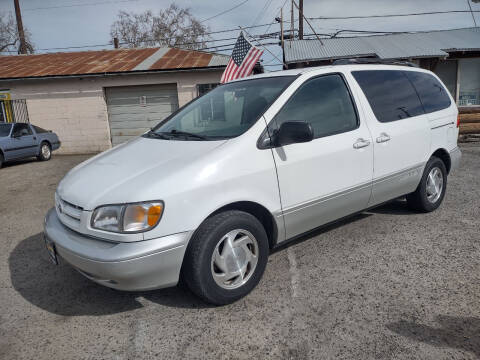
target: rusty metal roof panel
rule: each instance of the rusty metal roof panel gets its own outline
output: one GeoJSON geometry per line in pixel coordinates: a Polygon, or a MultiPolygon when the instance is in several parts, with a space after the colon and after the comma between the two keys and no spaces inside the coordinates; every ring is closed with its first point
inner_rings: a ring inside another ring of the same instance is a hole
{"type": "Polygon", "coordinates": [[[162,58],[157,61],[151,66],[151,70],[167,69],[178,68],[191,68],[208,67],[213,54],[208,53],[171,48],[167,53],[162,56],[162,58]]]}
{"type": "Polygon", "coordinates": [[[205,52],[172,48],[136,48],[134,49],[125,49],[43,54],[34,55],[0,56],[0,79],[24,78],[39,77],[80,75],[140,71],[197,68],[226,66],[218,61],[212,62],[212,58],[220,55],[205,52]]]}

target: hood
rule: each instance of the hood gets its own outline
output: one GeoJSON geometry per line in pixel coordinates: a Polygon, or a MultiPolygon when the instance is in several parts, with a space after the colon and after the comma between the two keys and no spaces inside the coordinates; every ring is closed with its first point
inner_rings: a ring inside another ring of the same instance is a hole
{"type": "Polygon", "coordinates": [[[217,147],[222,145],[226,141],[182,141],[155,139],[141,137],[124,144],[120,145],[96,156],[78,165],[69,172],[60,183],[57,190],[58,194],[63,200],[82,207],[86,210],[91,210],[100,205],[155,200],[161,200],[159,193],[152,199],[152,189],[158,188],[158,184],[177,172],[193,163],[217,147]]]}

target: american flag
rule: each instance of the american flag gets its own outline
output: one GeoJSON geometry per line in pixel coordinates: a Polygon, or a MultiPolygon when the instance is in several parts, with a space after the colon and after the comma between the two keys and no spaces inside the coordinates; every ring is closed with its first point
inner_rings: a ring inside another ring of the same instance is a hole
{"type": "Polygon", "coordinates": [[[222,76],[220,82],[223,83],[236,79],[245,77],[250,75],[256,63],[262,55],[263,51],[255,47],[247,40],[242,32],[241,32],[233,50],[232,55],[222,76]]]}

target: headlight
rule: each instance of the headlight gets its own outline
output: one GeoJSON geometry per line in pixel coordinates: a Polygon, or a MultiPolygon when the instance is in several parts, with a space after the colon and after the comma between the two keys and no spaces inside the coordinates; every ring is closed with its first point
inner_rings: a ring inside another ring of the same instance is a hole
{"type": "Polygon", "coordinates": [[[93,213],[91,223],[92,228],[119,233],[131,233],[147,231],[155,227],[158,223],[163,213],[164,206],[163,202],[157,201],[150,202],[116,205],[110,205],[98,207],[93,213]]]}

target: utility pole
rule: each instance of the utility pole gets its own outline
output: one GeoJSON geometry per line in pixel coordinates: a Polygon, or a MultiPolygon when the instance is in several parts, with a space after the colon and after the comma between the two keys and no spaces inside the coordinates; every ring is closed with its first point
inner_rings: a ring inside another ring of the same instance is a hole
{"type": "Polygon", "coordinates": [[[291,21],[290,38],[290,43],[294,38],[294,0],[292,0],[291,3],[291,21]]]}
{"type": "MultiPolygon", "coordinates": [[[[285,59],[284,42],[284,37],[283,20],[283,6],[280,11],[280,20],[281,38],[282,58],[283,63],[285,63],[285,59]]],[[[285,68],[285,65],[282,67],[285,68]]]]}
{"type": "Polygon", "coordinates": [[[281,8],[280,11],[280,28],[281,38],[281,42],[282,52],[284,48],[284,39],[283,22],[283,8],[281,8]]]}
{"type": "Polygon", "coordinates": [[[303,17],[304,19],[303,12],[303,0],[299,0],[299,37],[300,40],[303,40],[303,17]]]}
{"type": "MultiPolygon", "coordinates": [[[[324,45],[318,34],[315,31],[315,30],[307,18],[302,14],[303,15],[303,19],[302,20],[304,19],[311,29],[313,33],[314,33],[321,45],[324,45]]],[[[297,9],[300,10],[300,8],[295,1],[296,0],[292,0],[292,4],[294,4],[297,9]]]]}
{"type": "Polygon", "coordinates": [[[27,54],[27,48],[25,40],[25,37],[20,9],[19,0],[14,0],[14,4],[15,8],[16,18],[18,33],[19,38],[20,42],[20,51],[18,51],[22,54],[27,54]]]}

